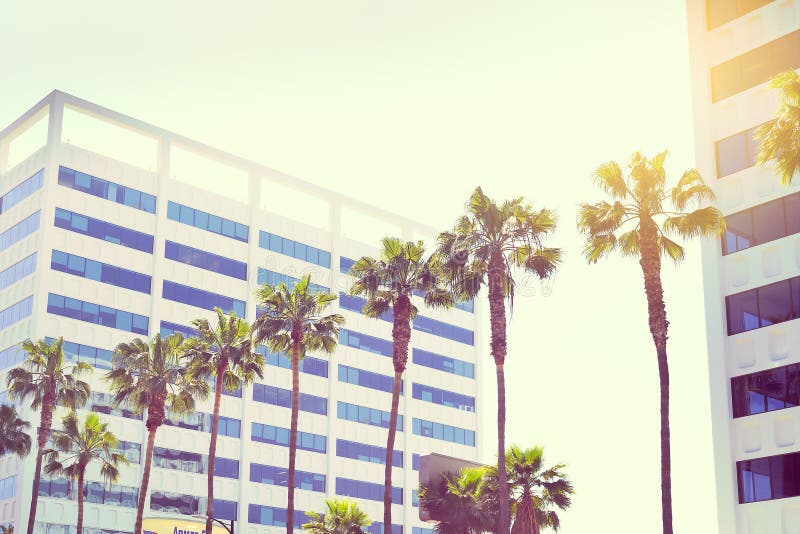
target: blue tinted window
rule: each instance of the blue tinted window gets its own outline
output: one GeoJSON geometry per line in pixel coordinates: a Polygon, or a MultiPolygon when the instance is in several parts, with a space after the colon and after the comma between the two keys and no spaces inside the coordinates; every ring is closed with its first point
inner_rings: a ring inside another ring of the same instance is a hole
{"type": "Polygon", "coordinates": [[[474,378],[474,364],[415,348],[413,348],[412,353],[413,363],[442,371],[469,378],[474,378]]]}
{"type": "MultiPolygon", "coordinates": [[[[94,367],[101,369],[111,369],[112,365],[113,351],[91,346],[71,342],[64,340],[62,347],[66,359],[73,362],[84,362],[94,367]]],[[[44,338],[48,343],[52,343],[56,339],[49,337],[44,338]]]]}
{"type": "MultiPolygon", "coordinates": [[[[328,376],[328,361],[309,356],[305,356],[299,363],[299,371],[305,373],[327,378],[328,376]]],[[[287,369],[291,369],[291,363],[288,357],[281,353],[276,353],[272,352],[261,344],[256,348],[256,352],[264,356],[266,364],[277,367],[287,369]]]]}
{"type": "MultiPolygon", "coordinates": [[[[204,412],[194,412],[184,416],[171,415],[167,414],[164,420],[164,425],[211,433],[211,423],[212,415],[204,412]]],[[[218,434],[223,436],[239,438],[241,434],[241,420],[223,416],[219,416],[218,434]]]]}
{"type": "MultiPolygon", "coordinates": [[[[382,522],[374,522],[365,529],[369,534],[385,534],[384,531],[382,522]]],[[[403,534],[403,526],[398,524],[392,524],[391,534],[403,534]]]]}
{"type": "MultiPolygon", "coordinates": [[[[387,392],[392,392],[394,377],[389,376],[339,364],[338,367],[338,377],[339,381],[387,392]]],[[[401,380],[401,393],[402,391],[402,382],[401,380]]]]}
{"type": "Polygon", "coordinates": [[[419,463],[420,455],[413,452],[412,457],[412,469],[418,471],[419,469],[419,463]]]}
{"type": "MultiPolygon", "coordinates": [[[[347,440],[337,439],[336,444],[336,455],[340,457],[348,458],[373,463],[385,464],[386,456],[386,448],[347,440]]],[[[393,450],[392,465],[396,467],[403,467],[403,452],[400,450],[393,450]]]]}
{"type": "MultiPolygon", "coordinates": [[[[203,454],[189,452],[161,447],[154,447],[153,452],[153,466],[166,469],[170,469],[193,473],[204,474],[208,474],[208,456],[203,454]]],[[[215,456],[214,476],[219,477],[239,479],[239,464],[238,460],[231,459],[215,456]]]]}
{"type": "Polygon", "coordinates": [[[244,242],[248,242],[249,226],[196,209],[170,201],[168,203],[168,218],[204,230],[244,242]]]}
{"type": "MultiPolygon", "coordinates": [[[[389,429],[390,417],[390,413],[377,409],[338,401],[337,406],[337,418],[345,420],[389,429]]],[[[398,414],[397,427],[397,431],[403,431],[403,415],[398,414]]]]}
{"type": "Polygon", "coordinates": [[[37,254],[34,251],[34,253],[12,265],[0,272],[0,290],[5,289],[20,280],[30,275],[35,271],[37,254]]]}
{"type": "Polygon", "coordinates": [[[54,226],[64,229],[134,249],[149,253],[153,253],[153,236],[90,217],[85,216],[56,207],[54,226]]]}
{"type": "Polygon", "coordinates": [[[121,310],[91,303],[55,294],[49,292],[47,312],[50,313],[83,321],[144,335],[148,335],[148,317],[135,314],[121,310]]]}
{"type": "MultiPolygon", "coordinates": [[[[289,429],[281,427],[253,422],[251,428],[251,440],[258,442],[265,443],[287,447],[289,446],[289,429]]],[[[300,431],[298,431],[297,445],[298,449],[321,453],[325,453],[327,449],[326,444],[327,440],[326,436],[300,431]]]]}
{"type": "Polygon", "coordinates": [[[39,227],[40,212],[38,211],[12,226],[0,234],[0,251],[4,250],[36,231],[39,227]]]}
{"type": "Polygon", "coordinates": [[[156,207],[156,196],[125,186],[61,166],[59,168],[58,183],[62,185],[88,194],[154,214],[156,207]]]}
{"type": "MultiPolygon", "coordinates": [[[[248,505],[248,523],[280,527],[286,527],[287,519],[287,510],[283,508],[279,508],[255,504],[248,505]]],[[[304,523],[311,521],[306,515],[304,511],[299,510],[295,510],[293,523],[299,530],[304,523]]]]}
{"type": "MultiPolygon", "coordinates": [[[[383,495],[384,485],[382,484],[337,477],[336,480],[336,494],[338,495],[369,500],[383,501],[383,495]]],[[[391,490],[393,504],[403,504],[403,488],[393,486],[391,490]]]]}
{"type": "Polygon", "coordinates": [[[10,499],[16,496],[16,476],[13,476],[1,479],[0,480],[0,500],[10,499]]]}
{"type": "Polygon", "coordinates": [[[144,293],[150,294],[151,286],[151,277],[147,275],[64,252],[53,249],[51,257],[51,269],[116,286],[125,288],[144,293]]]}
{"type": "Polygon", "coordinates": [[[246,263],[167,240],[165,243],[165,257],[169,259],[242,280],[247,280],[247,265],[246,263]]]}
{"type": "MultiPolygon", "coordinates": [[[[138,488],[113,484],[105,484],[101,482],[85,482],[82,491],[86,502],[131,508],[135,508],[138,500],[138,488]]],[[[63,499],[70,498],[71,484],[67,479],[59,478],[43,479],[39,489],[39,495],[52,498],[63,499]]]]}
{"type": "Polygon", "coordinates": [[[751,330],[795,319],[800,317],[800,277],[795,277],[750,290],[727,296],[726,301],[728,328],[728,336],[751,330]]]}
{"type": "Polygon", "coordinates": [[[33,297],[30,296],[16,303],[11,305],[4,309],[0,310],[0,331],[22,320],[31,315],[33,303],[33,297]]]}
{"type": "Polygon", "coordinates": [[[265,249],[321,266],[326,268],[330,268],[330,253],[326,251],[285,238],[277,235],[262,231],[259,231],[259,246],[265,249]]]}
{"type": "Polygon", "coordinates": [[[760,372],[738,376],[731,379],[731,389],[733,413],[734,418],[793,407],[800,405],[800,362],[760,372]]]}
{"type": "Polygon", "coordinates": [[[234,311],[239,317],[244,317],[246,313],[246,305],[244,301],[236,299],[215,293],[198,289],[166,280],[163,280],[162,297],[167,299],[205,309],[212,310],[217,307],[226,312],[234,311]]]}
{"type": "Polygon", "coordinates": [[[391,341],[386,340],[372,336],[346,329],[340,329],[339,334],[339,344],[363,350],[388,357],[392,357],[393,350],[393,346],[391,341]]]}
{"type": "Polygon", "coordinates": [[[722,254],[726,255],[800,232],[800,193],[794,193],[740,212],[734,213],[725,217],[726,228],[722,238],[722,254]]]}
{"type": "Polygon", "coordinates": [[[197,330],[190,327],[166,321],[160,321],[160,333],[161,337],[167,337],[172,334],[177,332],[182,334],[186,338],[197,336],[197,330]]]}
{"type": "Polygon", "coordinates": [[[5,368],[17,365],[25,359],[27,355],[20,345],[13,345],[0,351],[0,369],[5,369],[5,368]]]}
{"type": "MultiPolygon", "coordinates": [[[[291,390],[276,387],[263,384],[255,383],[253,389],[253,400],[260,402],[287,408],[291,408],[291,390]]],[[[299,410],[323,415],[327,415],[327,400],[326,398],[300,392],[300,403],[299,410]]]]}
{"type": "MultiPolygon", "coordinates": [[[[291,290],[299,280],[299,279],[284,274],[261,268],[259,268],[257,280],[258,284],[266,284],[274,286],[284,283],[291,290]]],[[[308,290],[311,293],[330,293],[330,289],[324,286],[312,283],[309,283],[308,290]]]]}
{"type": "Polygon", "coordinates": [[[417,383],[412,383],[412,396],[416,399],[462,410],[472,412],[475,410],[475,401],[474,397],[469,396],[438,388],[417,383]]]}
{"type": "Polygon", "coordinates": [[[341,256],[339,264],[340,264],[340,272],[344,274],[349,274],[350,270],[355,263],[355,260],[345,257],[341,256]]]}
{"type": "MultiPolygon", "coordinates": [[[[249,480],[252,482],[288,487],[288,468],[284,467],[279,467],[255,463],[250,463],[250,476],[249,480]]],[[[326,478],[324,474],[295,470],[295,488],[319,492],[325,492],[326,478]]]]}
{"type": "Polygon", "coordinates": [[[0,214],[7,212],[12,207],[31,195],[42,187],[44,170],[42,169],[13,188],[4,195],[0,196],[0,214]]]}
{"type": "Polygon", "coordinates": [[[800,496],[800,451],[790,453],[736,462],[737,471],[739,503],[744,503],[795,497],[800,496]]]}
{"type": "Polygon", "coordinates": [[[475,435],[474,431],[452,426],[421,419],[412,418],[413,434],[454,443],[475,447],[475,435]]]}

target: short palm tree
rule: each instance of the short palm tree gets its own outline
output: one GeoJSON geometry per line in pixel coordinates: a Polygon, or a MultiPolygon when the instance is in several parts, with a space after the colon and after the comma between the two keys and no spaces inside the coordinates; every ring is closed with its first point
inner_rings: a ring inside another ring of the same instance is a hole
{"type": "Polygon", "coordinates": [[[475,468],[465,468],[457,473],[444,472],[435,484],[421,487],[419,493],[419,506],[438,522],[433,529],[438,534],[476,534],[495,531],[497,518],[496,508],[489,505],[494,503],[486,500],[487,486],[487,468],[479,467],[475,468]]]}
{"type": "Polygon", "coordinates": [[[305,512],[311,521],[302,525],[303,529],[315,534],[367,534],[366,528],[372,523],[366,514],[358,506],[357,502],[344,499],[325,499],[326,509],[322,514],[311,511],[305,512]]]}
{"type": "Polygon", "coordinates": [[[187,338],[183,349],[187,364],[187,377],[189,381],[213,379],[215,384],[210,443],[208,457],[206,532],[212,532],[213,505],[214,493],[213,487],[215,458],[218,433],[220,404],[223,387],[232,392],[244,384],[251,383],[256,377],[263,378],[264,357],[253,350],[253,340],[250,325],[231,311],[228,315],[216,307],[217,323],[214,327],[205,319],[196,319],[191,322],[197,330],[197,337],[187,338]]]}
{"type": "Polygon", "coordinates": [[[377,318],[392,309],[392,327],[394,377],[385,462],[384,499],[384,525],[391,525],[392,463],[397,424],[402,377],[407,365],[412,323],[419,309],[410,300],[414,293],[421,294],[427,306],[445,308],[454,306],[453,294],[443,286],[440,274],[441,264],[437,256],[424,257],[425,248],[422,242],[402,242],[399,238],[385,237],[382,241],[383,249],[379,258],[362,257],[352,267],[350,272],[356,279],[350,290],[352,295],[365,295],[366,301],[363,311],[368,317],[377,318]]]}
{"type": "Polygon", "coordinates": [[[182,353],[183,335],[175,333],[164,339],[158,333],[149,343],[139,338],[117,345],[113,357],[113,369],[106,374],[116,404],[125,404],[138,414],[147,411],[146,425],[148,436],[142,479],[139,491],[137,514],[134,529],[134,534],[141,534],[143,513],[149,482],[154,444],[157,430],[163,424],[166,411],[176,414],[185,414],[194,411],[196,399],[205,399],[209,392],[209,383],[204,378],[188,378],[182,353]]]}
{"type": "Polygon", "coordinates": [[[331,354],[338,343],[338,328],[345,320],[340,314],[322,315],[327,308],[337,297],[333,294],[309,291],[310,275],[305,275],[290,288],[284,283],[273,286],[267,284],[259,286],[255,296],[263,311],[254,324],[255,338],[257,343],[264,343],[274,352],[280,352],[290,357],[292,374],[292,394],[288,478],[287,534],[292,534],[294,526],[294,499],[300,386],[299,385],[299,364],[309,350],[331,354]]]}
{"type": "MultiPolygon", "coordinates": [[[[456,298],[463,301],[476,297],[483,286],[488,288],[491,336],[490,349],[495,364],[498,392],[498,482],[500,495],[508,496],[508,487],[502,467],[505,450],[505,428],[506,410],[504,365],[507,354],[506,323],[506,301],[513,307],[515,284],[514,271],[530,273],[543,280],[553,275],[561,258],[561,250],[545,246],[544,242],[556,229],[556,214],[549,209],[535,209],[521,197],[498,204],[478,187],[472,194],[464,215],[457,220],[453,230],[439,234],[439,251],[445,258],[444,271],[450,280],[456,298]]],[[[500,499],[498,534],[508,534],[510,517],[508,497],[500,499]]]]}
{"type": "Polygon", "coordinates": [[[84,477],[87,466],[93,462],[100,462],[100,474],[107,483],[116,482],[119,474],[118,465],[128,465],[128,461],[122,453],[116,452],[118,440],[108,429],[108,423],[101,422],[97,413],[89,413],[81,423],[76,413],[72,410],[62,420],[64,430],[53,431],[53,449],[49,449],[45,452],[48,462],[44,469],[46,474],[63,476],[72,481],[77,481],[77,496],[78,510],[76,532],[83,532],[84,493],[84,477]],[[66,457],[60,458],[63,453],[66,457]]]}
{"type": "Polygon", "coordinates": [[[651,336],[655,344],[660,382],[661,466],[662,520],[664,533],[672,533],[671,468],[669,414],[669,377],[667,353],[668,324],[661,278],[661,260],[664,255],[678,264],[684,257],[684,248],[669,237],[676,235],[683,238],[719,235],[724,229],[724,218],[715,207],[699,207],[704,203],[714,199],[714,195],[696,170],[687,170],[673,188],[667,188],[664,161],[667,155],[666,151],[650,159],[637,152],[632,155],[626,176],[618,163],[612,161],[601,165],[594,173],[595,183],[613,200],[581,205],[578,216],[578,228],[585,237],[584,254],[589,263],[595,263],[616,249],[624,256],[638,259],[643,275],[651,336]]]}
{"type": "Polygon", "coordinates": [[[3,404],[5,405],[0,405],[0,455],[11,454],[15,454],[21,458],[26,456],[30,453],[32,441],[27,429],[31,427],[28,421],[20,419],[15,407],[3,404]]]}
{"type": "Polygon", "coordinates": [[[40,412],[40,420],[37,441],[38,448],[35,469],[33,474],[32,495],[26,534],[32,534],[35,522],[43,457],[43,449],[50,436],[54,409],[57,404],[73,409],[83,406],[88,398],[90,391],[90,386],[79,378],[84,372],[91,372],[91,367],[84,362],[73,364],[65,361],[62,337],[50,343],[43,340],[35,341],[27,340],[21,345],[27,356],[21,366],[10,370],[7,376],[8,391],[11,398],[23,402],[29,399],[29,404],[32,410],[40,412]]]}
{"type": "Polygon", "coordinates": [[[781,178],[783,184],[789,185],[795,175],[800,174],[800,73],[792,69],[776,76],[770,83],[770,87],[780,90],[782,101],[777,111],[775,120],[767,123],[757,129],[755,137],[760,144],[760,148],[757,160],[760,165],[774,164],[781,178]]]}

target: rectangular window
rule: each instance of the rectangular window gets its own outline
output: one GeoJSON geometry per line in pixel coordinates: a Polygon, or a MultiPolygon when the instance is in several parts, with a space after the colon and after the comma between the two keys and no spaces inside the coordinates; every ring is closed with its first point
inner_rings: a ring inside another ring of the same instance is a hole
{"type": "Polygon", "coordinates": [[[153,250],[153,236],[94,218],[82,215],[60,208],[56,208],[54,225],[57,227],[113,243],[152,254],[153,250]]]}
{"type": "Polygon", "coordinates": [[[36,252],[19,261],[0,272],[0,291],[5,289],[20,280],[30,275],[35,271],[36,263],[36,252]]]}
{"type": "Polygon", "coordinates": [[[7,212],[11,208],[40,189],[43,184],[44,169],[42,169],[13,188],[5,194],[0,197],[0,214],[7,212]]]}
{"type": "Polygon", "coordinates": [[[165,242],[165,257],[172,260],[237,279],[243,280],[247,280],[247,264],[243,262],[239,261],[167,240],[165,242]]]}
{"type": "Polygon", "coordinates": [[[796,277],[732,295],[726,296],[726,302],[728,326],[728,336],[751,330],[795,319],[800,317],[800,277],[796,277]]]}
{"type": "Polygon", "coordinates": [[[124,205],[153,214],[156,212],[156,197],[150,194],[75,170],[60,166],[59,168],[58,183],[63,186],[120,204],[124,205]]]}
{"type": "MultiPolygon", "coordinates": [[[[288,486],[288,468],[267,465],[256,463],[250,463],[250,476],[249,480],[253,482],[286,487],[288,486]]],[[[300,489],[325,493],[326,475],[317,473],[295,470],[295,488],[300,489]]]]}
{"type": "Polygon", "coordinates": [[[474,364],[415,348],[412,348],[412,359],[413,363],[445,372],[469,378],[474,378],[474,364]]]}
{"type": "Polygon", "coordinates": [[[342,256],[340,256],[340,262],[339,260],[340,269],[340,273],[349,275],[350,270],[356,261],[352,259],[342,256]]]}
{"type": "MultiPolygon", "coordinates": [[[[212,415],[204,412],[194,412],[184,416],[165,416],[164,424],[170,426],[203,432],[211,433],[211,423],[212,415]]],[[[241,434],[241,420],[223,416],[219,416],[218,434],[223,436],[239,438],[241,434]]]]}
{"type": "MultiPolygon", "coordinates": [[[[388,429],[390,421],[390,413],[382,410],[338,401],[337,406],[337,418],[350,421],[388,429]]],[[[398,433],[403,431],[403,416],[398,413],[397,428],[398,433]]]]}
{"type": "MultiPolygon", "coordinates": [[[[260,402],[287,408],[291,408],[291,390],[276,387],[257,383],[253,387],[253,401],[260,402]]],[[[322,415],[327,415],[327,400],[326,398],[304,393],[300,393],[300,403],[299,410],[322,415]]]]}
{"type": "MultiPolygon", "coordinates": [[[[193,473],[204,474],[208,474],[208,456],[202,454],[161,447],[154,447],[153,454],[153,465],[160,468],[176,470],[193,473]]],[[[239,479],[239,464],[238,460],[231,459],[220,457],[215,457],[215,463],[214,476],[235,479],[239,479]]]]}
{"type": "MultiPolygon", "coordinates": [[[[289,446],[289,429],[270,425],[253,422],[251,428],[251,440],[253,441],[287,447],[289,446]]],[[[326,436],[300,431],[298,431],[298,436],[297,443],[298,449],[321,453],[325,453],[327,449],[326,444],[327,440],[326,436]]]]}
{"type": "MultiPolygon", "coordinates": [[[[138,497],[138,488],[113,484],[107,484],[99,482],[85,482],[82,492],[86,503],[100,504],[132,508],[136,508],[138,497]]],[[[61,478],[43,479],[40,484],[39,496],[60,499],[70,498],[70,483],[67,479],[61,478]]]]}
{"type": "MultiPolygon", "coordinates": [[[[386,448],[347,440],[337,439],[336,444],[336,456],[341,457],[348,458],[371,463],[376,463],[385,465],[386,457],[386,448]]],[[[393,450],[392,463],[394,467],[403,467],[403,452],[400,450],[393,450]]]]}
{"type": "Polygon", "coordinates": [[[737,418],[760,413],[795,407],[800,405],[800,362],[790,365],[779,367],[765,371],[743,375],[731,378],[731,386],[733,417],[737,418]]]}
{"type": "MultiPolygon", "coordinates": [[[[287,510],[283,508],[279,508],[255,504],[249,504],[248,509],[248,523],[280,527],[286,527],[287,517],[287,510]]],[[[300,526],[312,520],[302,510],[295,510],[294,517],[294,525],[300,526]]]]}
{"type": "Polygon", "coordinates": [[[126,331],[138,334],[147,335],[149,318],[145,316],[132,313],[55,294],[49,292],[47,312],[53,314],[126,331]]]}
{"type": "Polygon", "coordinates": [[[162,289],[162,297],[166,299],[209,310],[213,310],[216,306],[226,312],[233,311],[238,316],[243,318],[246,313],[246,303],[243,301],[215,293],[198,289],[166,280],[164,279],[162,289]]]}
{"type": "Polygon", "coordinates": [[[475,412],[475,401],[474,397],[469,396],[417,383],[412,383],[412,397],[416,399],[470,412],[475,412]]]}
{"type": "MultiPolygon", "coordinates": [[[[258,268],[257,282],[259,285],[266,284],[273,286],[277,286],[281,283],[285,284],[290,291],[299,280],[299,279],[284,274],[261,268],[258,268]]],[[[308,291],[312,293],[330,293],[330,289],[324,286],[312,283],[309,282],[308,291]]]]}
{"type": "MultiPolygon", "coordinates": [[[[356,368],[339,364],[338,367],[338,381],[352,384],[377,390],[392,393],[394,378],[390,376],[363,370],[356,368]]],[[[403,390],[401,381],[401,391],[403,390]]]]}
{"type": "Polygon", "coordinates": [[[168,203],[168,218],[175,221],[204,230],[231,238],[243,242],[248,242],[249,234],[249,226],[199,210],[170,201],[168,203]]]}
{"type": "MultiPolygon", "coordinates": [[[[379,501],[383,501],[383,484],[367,482],[356,480],[336,477],[336,489],[335,491],[337,495],[363,499],[379,501]]],[[[393,486],[391,490],[392,504],[403,504],[403,488],[393,486]]]]}
{"type": "Polygon", "coordinates": [[[186,326],[166,321],[160,321],[160,334],[162,338],[170,335],[174,333],[181,333],[185,338],[196,337],[198,333],[196,329],[186,326]]]}
{"type": "Polygon", "coordinates": [[[416,418],[412,418],[413,433],[416,435],[474,447],[475,445],[475,433],[474,431],[448,425],[416,418]]]}
{"type": "Polygon", "coordinates": [[[51,260],[51,269],[81,277],[147,294],[151,293],[151,277],[147,275],[64,252],[52,249],[51,260]]]}
{"type": "Polygon", "coordinates": [[[0,311],[0,331],[30,316],[32,312],[33,298],[34,297],[30,296],[0,311]]]}
{"type": "Polygon", "coordinates": [[[297,242],[290,239],[263,231],[259,231],[259,246],[264,249],[318,265],[325,268],[330,268],[331,258],[330,252],[297,242]]]}
{"type": "Polygon", "coordinates": [[[0,500],[10,499],[16,496],[16,476],[7,477],[0,480],[0,500]]]}
{"type": "MultiPolygon", "coordinates": [[[[305,356],[299,363],[299,371],[305,373],[326,378],[328,377],[328,362],[321,359],[309,356],[305,356]]],[[[259,345],[254,351],[264,356],[266,364],[285,369],[291,369],[291,363],[288,357],[282,353],[275,353],[271,351],[263,345],[259,345]]]]}
{"type": "Polygon", "coordinates": [[[722,251],[725,255],[795,234],[800,233],[800,193],[796,193],[726,216],[726,232],[722,237],[722,251]]]}
{"type": "Polygon", "coordinates": [[[27,355],[22,349],[20,345],[16,344],[6,348],[0,351],[0,369],[5,369],[9,367],[15,366],[23,361],[27,355]]]}
{"type": "Polygon", "coordinates": [[[759,125],[720,140],[715,143],[717,173],[717,177],[721,178],[734,173],[751,167],[755,165],[759,147],[755,139],[755,132],[762,125],[759,125]]]}
{"type": "Polygon", "coordinates": [[[742,461],[736,463],[739,495],[739,503],[745,503],[800,496],[800,452],[779,455],[742,461]]]}
{"type": "Polygon", "coordinates": [[[355,348],[388,357],[392,357],[393,350],[391,341],[386,340],[372,336],[346,329],[339,329],[339,344],[342,345],[355,348]]]}
{"type": "Polygon", "coordinates": [[[39,229],[40,213],[38,210],[13,226],[12,226],[0,234],[0,251],[5,250],[34,232],[39,229]]]}
{"type": "MultiPolygon", "coordinates": [[[[96,368],[110,370],[112,366],[113,351],[86,345],[71,342],[64,340],[62,347],[65,358],[72,362],[84,362],[96,368]]],[[[47,336],[45,339],[47,343],[52,343],[55,339],[47,336]]]]}

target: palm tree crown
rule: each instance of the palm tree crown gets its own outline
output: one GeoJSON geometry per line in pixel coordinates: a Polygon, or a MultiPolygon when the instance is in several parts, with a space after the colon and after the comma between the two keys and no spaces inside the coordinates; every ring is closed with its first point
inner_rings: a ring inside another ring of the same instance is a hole
{"type": "Polygon", "coordinates": [[[495,503],[486,500],[488,488],[487,484],[486,469],[481,467],[463,469],[457,473],[442,472],[441,478],[434,484],[421,487],[419,493],[419,506],[438,521],[433,530],[438,534],[477,534],[496,531],[496,507],[490,505],[495,503]]]}
{"type": "Polygon", "coordinates": [[[27,421],[20,419],[15,407],[6,404],[0,405],[0,456],[11,453],[23,458],[30,453],[32,442],[28,429],[30,425],[27,421]]]}
{"type": "Polygon", "coordinates": [[[783,184],[789,185],[795,175],[800,174],[800,74],[796,71],[790,70],[776,76],[770,83],[770,87],[781,91],[782,101],[777,111],[775,120],[762,125],[757,129],[755,137],[760,144],[760,148],[757,160],[760,165],[765,165],[771,162],[775,165],[783,184]]]}
{"type": "Polygon", "coordinates": [[[302,525],[302,528],[315,534],[366,534],[366,529],[372,523],[366,514],[358,506],[357,502],[344,499],[325,499],[326,511],[322,514],[311,511],[305,512],[311,521],[302,525]]]}

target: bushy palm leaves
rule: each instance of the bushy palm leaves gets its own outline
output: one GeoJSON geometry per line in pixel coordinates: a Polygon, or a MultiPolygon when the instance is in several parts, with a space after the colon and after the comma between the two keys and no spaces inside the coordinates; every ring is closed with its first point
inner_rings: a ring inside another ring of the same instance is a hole
{"type": "Polygon", "coordinates": [[[340,314],[324,315],[325,309],[338,297],[327,293],[310,291],[310,275],[305,275],[290,289],[284,282],[275,286],[261,284],[256,293],[257,300],[263,311],[254,324],[256,342],[266,344],[272,352],[282,353],[290,358],[292,371],[292,397],[289,454],[287,523],[287,533],[292,534],[294,526],[294,500],[299,402],[299,362],[310,350],[329,354],[333,352],[338,342],[338,328],[345,320],[340,314]]]}
{"type": "Polygon", "coordinates": [[[581,205],[578,216],[578,228],[585,237],[584,254],[588,262],[593,264],[614,251],[618,251],[621,255],[638,259],[643,273],[644,287],[648,305],[649,328],[656,348],[660,382],[661,412],[661,429],[662,521],[664,534],[672,533],[671,473],[669,418],[669,376],[667,354],[668,325],[660,273],[662,257],[668,257],[678,264],[684,257],[684,248],[672,238],[688,238],[718,235],[724,230],[724,220],[718,209],[702,205],[713,200],[715,196],[696,170],[687,170],[674,187],[668,188],[664,163],[667,153],[663,152],[650,159],[638,152],[633,154],[625,174],[619,164],[613,161],[601,165],[594,173],[595,184],[611,199],[581,205]]]}
{"type": "Polygon", "coordinates": [[[30,453],[32,441],[27,429],[31,427],[27,421],[21,419],[14,406],[4,404],[0,406],[0,455],[10,454],[14,454],[20,457],[25,457],[30,453]]]}
{"type": "MultiPolygon", "coordinates": [[[[509,495],[502,463],[505,451],[505,388],[504,365],[507,352],[505,301],[512,307],[515,291],[515,272],[528,272],[541,279],[549,278],[554,274],[561,259],[561,249],[546,246],[545,241],[556,229],[556,214],[549,209],[535,209],[521,197],[499,204],[484,194],[478,187],[473,193],[466,207],[466,214],[458,219],[452,231],[442,233],[439,237],[439,250],[445,259],[443,267],[458,300],[473,299],[484,285],[488,288],[491,334],[491,354],[495,362],[498,388],[498,442],[499,490],[501,495],[509,495]]],[[[499,534],[508,534],[509,514],[507,499],[500,499],[500,521],[498,529],[499,534]]]]}
{"type": "Polygon", "coordinates": [[[83,373],[91,371],[91,367],[83,362],[73,364],[65,361],[63,349],[63,339],[59,338],[51,343],[41,340],[35,341],[27,340],[21,345],[27,356],[20,367],[12,368],[7,375],[8,394],[11,398],[23,402],[27,401],[32,409],[40,412],[40,421],[37,439],[38,448],[32,488],[32,494],[27,527],[27,534],[32,534],[35,521],[43,457],[43,449],[50,436],[54,407],[58,404],[73,409],[83,406],[88,398],[90,386],[79,378],[83,373]]]}
{"type": "Polygon", "coordinates": [[[77,532],[83,532],[84,477],[87,466],[94,462],[100,462],[100,474],[107,483],[116,482],[119,474],[118,466],[129,464],[124,455],[116,451],[118,440],[108,429],[108,423],[101,422],[97,413],[89,413],[81,423],[76,413],[72,411],[62,419],[63,429],[54,431],[52,438],[54,448],[45,451],[48,462],[44,469],[47,474],[63,476],[72,481],[77,481],[77,497],[78,503],[77,532]]]}
{"type": "Polygon", "coordinates": [[[344,499],[325,499],[326,509],[322,514],[311,511],[305,513],[310,518],[309,522],[302,525],[303,529],[315,534],[366,534],[366,528],[371,525],[370,519],[358,506],[357,502],[344,499]]]}
{"type": "Polygon", "coordinates": [[[394,449],[402,377],[407,364],[412,322],[418,311],[411,298],[414,293],[421,295],[428,306],[443,308],[454,306],[453,293],[443,286],[441,272],[442,263],[439,256],[424,257],[425,250],[422,242],[404,242],[396,238],[387,237],[382,240],[383,249],[379,258],[362,257],[352,266],[350,272],[356,279],[350,290],[352,295],[363,295],[367,298],[362,312],[369,317],[377,318],[392,310],[392,327],[394,377],[391,408],[385,460],[384,501],[384,525],[391,525],[392,458],[394,449]]]}
{"type": "Polygon", "coordinates": [[[155,437],[158,428],[163,424],[166,410],[177,415],[194,411],[196,398],[204,399],[208,396],[209,384],[203,377],[188,377],[182,352],[183,336],[179,333],[174,333],[165,339],[157,333],[150,343],[138,338],[126,343],[119,344],[114,351],[112,370],[106,374],[116,404],[124,403],[138,414],[147,411],[146,427],[148,431],[148,439],[144,461],[144,469],[140,488],[134,534],[141,534],[143,512],[149,481],[155,437]]]}
{"type": "Polygon", "coordinates": [[[496,501],[487,500],[487,472],[485,468],[466,468],[456,473],[444,472],[438,481],[431,485],[421,487],[419,493],[419,505],[438,521],[433,529],[438,534],[479,534],[483,532],[494,532],[497,524],[497,516],[496,501]]]}
{"type": "Polygon", "coordinates": [[[777,89],[781,92],[781,103],[777,111],[775,120],[767,123],[757,129],[755,137],[760,144],[757,160],[760,165],[773,164],[781,178],[783,184],[789,185],[795,175],[800,174],[800,74],[792,69],[776,76],[770,83],[770,87],[777,89]]]}

